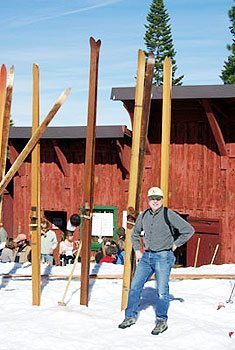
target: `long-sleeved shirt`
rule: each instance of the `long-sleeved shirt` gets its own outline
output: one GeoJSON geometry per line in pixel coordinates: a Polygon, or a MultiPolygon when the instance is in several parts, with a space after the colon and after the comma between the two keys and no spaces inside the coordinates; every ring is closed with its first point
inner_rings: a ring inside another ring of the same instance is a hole
{"type": "Polygon", "coordinates": [[[57,238],[55,232],[51,230],[49,230],[45,233],[41,234],[41,254],[50,254],[50,250],[52,249],[53,250],[57,247],[58,241],[57,243],[57,238]]]}
{"type": "Polygon", "coordinates": [[[143,236],[145,250],[159,251],[169,249],[171,249],[174,243],[178,247],[182,245],[188,241],[194,232],[194,228],[178,214],[172,210],[168,208],[168,217],[170,222],[172,226],[179,230],[179,237],[175,241],[172,235],[169,227],[165,220],[164,215],[164,208],[162,207],[154,213],[151,209],[146,211],[139,214],[132,232],[131,238],[134,250],[140,250],[140,236],[143,236]]]}
{"type": "Polygon", "coordinates": [[[8,248],[5,247],[2,251],[0,258],[0,261],[5,263],[6,262],[13,262],[14,260],[14,251],[12,249],[8,248]]]}

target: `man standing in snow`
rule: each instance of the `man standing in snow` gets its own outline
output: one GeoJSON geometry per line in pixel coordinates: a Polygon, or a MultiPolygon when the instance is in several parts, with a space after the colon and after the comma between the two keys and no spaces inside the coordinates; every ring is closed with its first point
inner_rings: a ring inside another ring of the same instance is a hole
{"type": "Polygon", "coordinates": [[[164,332],[168,328],[167,324],[169,303],[169,278],[171,269],[175,261],[174,250],[187,242],[194,232],[194,228],[178,214],[168,208],[167,215],[171,226],[178,230],[179,236],[175,241],[169,225],[166,221],[163,204],[163,191],[158,187],[151,187],[148,192],[148,198],[149,208],[143,212],[139,214],[132,232],[131,238],[136,257],[137,265],[134,277],[131,284],[131,288],[129,292],[128,303],[125,313],[125,319],[118,327],[122,329],[129,327],[136,323],[141,294],[144,285],[154,272],[156,275],[156,303],[155,308],[156,320],[156,324],[151,333],[154,335],[164,332]],[[140,237],[143,236],[144,246],[144,252],[141,251],[140,237]]]}

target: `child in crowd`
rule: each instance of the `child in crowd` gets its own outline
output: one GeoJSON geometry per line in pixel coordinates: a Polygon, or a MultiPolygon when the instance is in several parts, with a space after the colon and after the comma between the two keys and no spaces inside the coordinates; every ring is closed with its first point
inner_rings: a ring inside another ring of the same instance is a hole
{"type": "Polygon", "coordinates": [[[99,263],[102,258],[106,255],[105,252],[106,247],[110,246],[111,244],[112,243],[108,240],[104,240],[100,249],[97,253],[96,252],[95,259],[96,263],[99,263]]]}
{"type": "Polygon", "coordinates": [[[123,240],[119,240],[118,245],[118,252],[116,264],[120,264],[124,265],[124,254],[125,242],[123,240]]]}
{"type": "Polygon", "coordinates": [[[14,255],[15,247],[16,247],[14,242],[13,239],[14,238],[8,238],[6,242],[5,246],[2,251],[0,258],[0,261],[4,263],[9,262],[13,262],[14,260],[14,255]]]}
{"type": "Polygon", "coordinates": [[[108,263],[114,263],[115,265],[117,258],[117,247],[113,245],[108,245],[105,250],[105,255],[104,257],[100,259],[99,263],[107,262],[108,263]]]}
{"type": "Polygon", "coordinates": [[[74,245],[74,241],[73,232],[67,230],[65,233],[65,239],[60,242],[60,258],[61,266],[67,265],[68,264],[72,264],[74,263],[75,255],[77,249],[74,245]]]}

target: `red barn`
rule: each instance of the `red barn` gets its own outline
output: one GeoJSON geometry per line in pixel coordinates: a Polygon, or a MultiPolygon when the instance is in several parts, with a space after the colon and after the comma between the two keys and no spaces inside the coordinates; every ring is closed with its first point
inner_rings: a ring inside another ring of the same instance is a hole
{"type": "MultiPolygon", "coordinates": [[[[181,252],[183,263],[189,265],[193,264],[198,237],[201,237],[198,265],[210,263],[217,243],[219,247],[215,262],[220,263],[235,262],[235,184],[234,180],[235,160],[235,123],[233,115],[235,104],[235,85],[222,85],[220,86],[174,86],[172,93],[172,120],[170,153],[169,206],[180,213],[190,221],[196,229],[196,233],[181,252]]],[[[48,127],[41,140],[41,202],[42,214],[62,230],[70,214],[78,211],[82,203],[86,127],[48,127]]],[[[117,227],[122,225],[123,212],[126,208],[127,202],[131,141],[131,132],[124,126],[98,126],[97,131],[95,169],[95,183],[94,204],[97,211],[108,215],[102,223],[97,219],[94,229],[94,241],[97,241],[97,237],[105,235],[103,231],[115,236],[117,227]],[[110,223],[109,213],[112,213],[112,222],[110,223]]],[[[28,234],[29,228],[31,179],[30,174],[30,157],[28,157],[4,192],[4,224],[9,233],[15,236],[19,230],[28,234]]],[[[147,204],[146,194],[148,187],[160,184],[160,161],[162,98],[162,89],[154,87],[153,91],[148,136],[148,148],[145,160],[143,186],[143,209],[147,204]]],[[[9,163],[13,163],[31,135],[31,128],[19,127],[12,127],[10,132],[9,163]]],[[[133,121],[135,88],[112,88],[112,99],[122,101],[133,121]]]]}
{"type": "MultiPolygon", "coordinates": [[[[199,263],[210,263],[216,244],[219,244],[219,251],[215,261],[223,263],[235,262],[235,131],[235,121],[234,117],[235,101],[235,85],[217,85],[215,86],[174,86],[172,90],[170,164],[169,187],[169,206],[184,215],[192,223],[196,230],[196,235],[187,243],[187,264],[192,265],[194,259],[196,246],[198,237],[201,237],[201,246],[199,252],[199,263]]],[[[161,119],[162,115],[162,87],[154,87],[152,93],[152,100],[148,135],[149,147],[145,162],[144,183],[144,194],[149,186],[160,184],[161,119]]],[[[130,116],[133,121],[135,88],[113,88],[111,98],[122,101],[130,116]]],[[[146,205],[146,198],[143,203],[146,205]]]]}

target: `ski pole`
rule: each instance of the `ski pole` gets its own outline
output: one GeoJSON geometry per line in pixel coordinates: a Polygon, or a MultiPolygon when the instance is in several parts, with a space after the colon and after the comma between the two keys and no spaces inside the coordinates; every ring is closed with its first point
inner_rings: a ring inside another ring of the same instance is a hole
{"type": "Polygon", "coordinates": [[[226,303],[233,303],[232,296],[233,298],[233,294],[235,287],[235,282],[234,282],[232,290],[228,300],[226,300],[226,303]]]}
{"type": "Polygon", "coordinates": [[[61,306],[66,306],[66,303],[64,302],[69,286],[72,279],[76,264],[77,264],[79,256],[80,256],[82,246],[82,242],[81,242],[78,249],[73,265],[71,272],[69,276],[69,277],[65,290],[63,297],[61,301],[58,301],[58,304],[61,306]]]}

